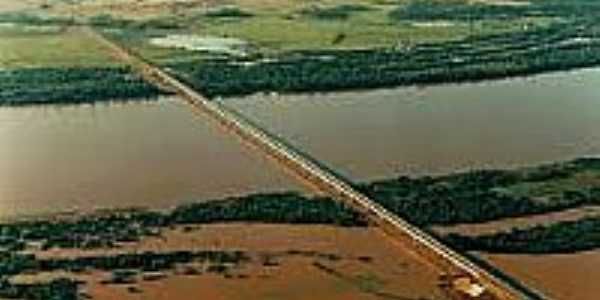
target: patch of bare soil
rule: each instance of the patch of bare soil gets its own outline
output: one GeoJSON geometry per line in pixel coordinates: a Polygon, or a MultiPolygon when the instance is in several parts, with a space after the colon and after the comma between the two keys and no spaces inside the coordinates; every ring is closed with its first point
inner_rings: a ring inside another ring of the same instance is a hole
{"type": "Polygon", "coordinates": [[[600,251],[592,251],[573,254],[549,255],[509,255],[481,254],[481,256],[510,275],[522,281],[529,286],[539,289],[554,299],[561,300],[597,300],[600,294],[600,285],[598,284],[600,276],[600,251]]]}
{"type": "Polygon", "coordinates": [[[190,299],[280,299],[295,300],[336,299],[399,299],[403,300],[448,299],[437,286],[439,275],[431,266],[413,253],[391,242],[376,228],[342,228],[330,226],[312,225],[218,224],[198,226],[173,228],[164,232],[161,237],[146,238],[140,242],[115,249],[87,251],[76,250],[64,251],[51,250],[36,253],[40,258],[90,256],[124,253],[138,253],[146,251],[164,252],[182,250],[198,251],[205,250],[240,250],[249,255],[250,260],[222,274],[205,272],[201,265],[187,265],[168,272],[167,276],[146,280],[139,278],[132,284],[101,284],[111,274],[95,272],[77,276],[88,283],[83,288],[94,299],[106,300],[111,299],[177,300],[190,299]],[[189,267],[200,272],[189,272],[189,267]]]}

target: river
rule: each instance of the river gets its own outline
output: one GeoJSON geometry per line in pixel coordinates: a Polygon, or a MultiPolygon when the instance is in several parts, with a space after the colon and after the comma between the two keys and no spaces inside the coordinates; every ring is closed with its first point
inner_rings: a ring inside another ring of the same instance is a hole
{"type": "Polygon", "coordinates": [[[574,158],[579,156],[600,154],[600,69],[588,69],[574,72],[548,74],[526,78],[467,84],[322,94],[273,96],[257,95],[249,97],[222,100],[226,105],[237,110],[335,169],[356,180],[368,180],[400,175],[442,174],[460,170],[482,168],[505,168],[574,158]]]}
{"type": "MultiPolygon", "coordinates": [[[[226,105],[235,109],[352,179],[367,180],[403,175],[439,174],[473,168],[509,167],[600,154],[600,68],[573,72],[549,74],[527,78],[468,84],[307,95],[271,96],[260,95],[223,100],[226,105]]],[[[100,208],[137,206],[168,207],[181,203],[256,192],[277,191],[300,188],[271,162],[240,144],[237,138],[225,133],[208,118],[192,114],[186,106],[175,99],[163,99],[158,102],[80,106],[47,106],[0,108],[0,218],[14,216],[100,208]]]]}
{"type": "Polygon", "coordinates": [[[101,208],[142,207],[166,208],[189,201],[197,201],[250,193],[301,189],[279,169],[279,167],[241,144],[234,136],[225,133],[211,120],[203,116],[194,115],[187,106],[174,99],[162,99],[157,102],[118,104],[101,104],[93,106],[45,106],[0,108],[0,218],[70,211],[88,211],[101,208]]]}

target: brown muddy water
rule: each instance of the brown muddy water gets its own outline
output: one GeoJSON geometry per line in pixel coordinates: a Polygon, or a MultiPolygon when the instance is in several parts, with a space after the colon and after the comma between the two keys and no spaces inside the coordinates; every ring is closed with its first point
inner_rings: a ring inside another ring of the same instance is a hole
{"type": "Polygon", "coordinates": [[[353,179],[364,180],[405,174],[410,175],[437,174],[475,168],[505,168],[573,158],[578,156],[600,154],[600,69],[588,69],[575,72],[557,73],[519,79],[481,83],[327,94],[273,96],[257,95],[249,97],[223,100],[228,106],[240,111],[263,126],[283,137],[325,163],[353,179]]]}
{"type": "Polygon", "coordinates": [[[134,206],[164,208],[188,201],[196,201],[249,193],[300,189],[273,162],[267,161],[244,146],[233,136],[226,134],[210,119],[193,114],[188,107],[172,99],[163,99],[155,103],[105,104],[93,106],[51,106],[0,108],[0,219],[67,211],[87,211],[99,208],[116,208],[134,206]]]}
{"type": "Polygon", "coordinates": [[[595,300],[599,299],[600,291],[600,286],[597,281],[600,277],[600,251],[589,251],[580,253],[568,254],[540,255],[487,254],[480,254],[486,259],[507,274],[517,278],[527,285],[541,291],[551,299],[562,300],[595,300]]]}

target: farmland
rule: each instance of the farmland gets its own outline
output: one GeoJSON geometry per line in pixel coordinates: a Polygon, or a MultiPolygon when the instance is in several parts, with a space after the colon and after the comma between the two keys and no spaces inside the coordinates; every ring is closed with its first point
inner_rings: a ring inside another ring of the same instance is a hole
{"type": "Polygon", "coordinates": [[[13,23],[5,23],[0,26],[0,69],[41,68],[95,67],[106,66],[115,66],[119,64],[112,59],[106,50],[92,40],[76,30],[72,30],[56,25],[24,25],[13,23]]]}

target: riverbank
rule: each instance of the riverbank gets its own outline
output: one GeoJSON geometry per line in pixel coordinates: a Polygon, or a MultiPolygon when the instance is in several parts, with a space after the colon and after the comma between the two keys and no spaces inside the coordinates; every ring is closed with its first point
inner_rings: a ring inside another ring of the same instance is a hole
{"type": "MultiPolygon", "coordinates": [[[[443,226],[470,223],[478,223],[517,217],[540,215],[583,207],[600,205],[600,158],[582,158],[573,161],[530,167],[517,170],[496,170],[474,171],[435,177],[408,178],[403,177],[360,185],[358,188],[391,211],[415,224],[428,228],[434,225],[443,226]]],[[[342,226],[366,226],[367,222],[361,215],[349,208],[328,198],[314,198],[296,193],[254,194],[253,195],[181,205],[171,210],[161,211],[140,209],[105,211],[99,214],[78,215],[66,215],[49,220],[25,221],[0,225],[2,249],[24,249],[32,242],[43,248],[92,248],[113,247],[122,241],[135,241],[147,235],[156,235],[161,229],[176,225],[204,224],[218,222],[249,222],[295,224],[330,224],[342,226]]],[[[590,222],[589,218],[570,222],[590,222]]],[[[579,226],[583,229],[590,227],[579,226]]]]}

